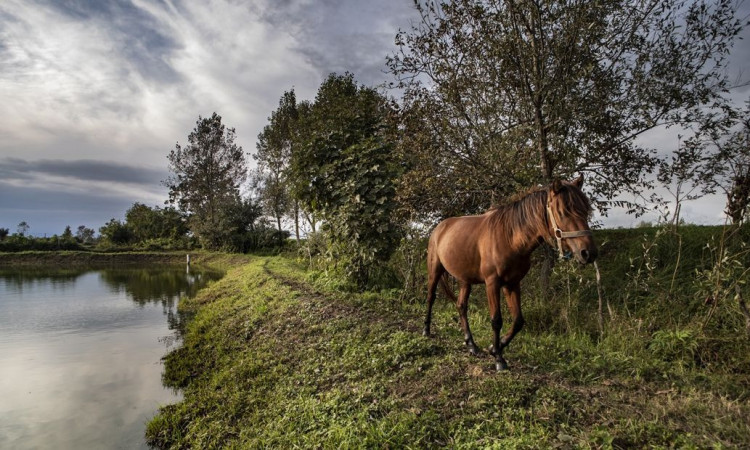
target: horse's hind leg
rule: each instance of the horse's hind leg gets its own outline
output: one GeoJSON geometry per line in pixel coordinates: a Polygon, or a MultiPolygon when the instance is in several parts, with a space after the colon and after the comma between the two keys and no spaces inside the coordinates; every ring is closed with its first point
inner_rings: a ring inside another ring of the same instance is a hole
{"type": "MultiPolygon", "coordinates": [[[[428,260],[428,282],[427,303],[426,318],[425,316],[423,335],[428,337],[430,334],[430,330],[432,311],[433,306],[436,296],[436,290],[441,278],[445,272],[444,268],[437,258],[433,258],[436,260],[428,260]]],[[[428,255],[428,259],[434,256],[428,255]]]]}
{"type": "Polygon", "coordinates": [[[510,286],[504,286],[503,289],[513,320],[510,330],[501,338],[499,337],[502,326],[502,321],[499,302],[499,290],[497,285],[488,283],[488,297],[494,337],[493,345],[490,351],[496,358],[496,370],[500,371],[508,368],[507,364],[502,355],[504,348],[507,347],[513,338],[522,328],[524,324],[524,319],[521,311],[520,298],[520,287],[518,284],[510,286]]]}
{"type": "Polygon", "coordinates": [[[457,305],[461,325],[464,332],[465,339],[465,343],[473,355],[479,355],[481,352],[473,340],[472,334],[470,330],[468,319],[468,302],[471,290],[471,284],[469,283],[462,282],[460,286],[460,290],[457,305]]]}
{"type": "Polygon", "coordinates": [[[501,340],[501,345],[504,347],[509,345],[514,336],[522,329],[525,322],[522,314],[521,307],[520,286],[517,284],[513,286],[504,287],[504,291],[507,303],[513,319],[511,328],[501,340]]]}

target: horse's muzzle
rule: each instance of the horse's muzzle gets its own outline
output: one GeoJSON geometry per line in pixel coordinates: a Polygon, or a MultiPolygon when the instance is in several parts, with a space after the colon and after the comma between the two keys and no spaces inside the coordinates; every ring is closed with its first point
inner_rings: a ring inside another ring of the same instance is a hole
{"type": "Polygon", "coordinates": [[[598,255],[598,251],[596,247],[593,247],[589,249],[581,249],[578,255],[576,255],[579,262],[583,264],[593,263],[596,259],[598,255]]]}

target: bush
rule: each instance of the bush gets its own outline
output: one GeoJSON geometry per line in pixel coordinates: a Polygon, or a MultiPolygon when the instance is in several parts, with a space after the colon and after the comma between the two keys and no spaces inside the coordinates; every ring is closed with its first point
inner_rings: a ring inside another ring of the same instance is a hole
{"type": "Polygon", "coordinates": [[[40,251],[79,250],[87,250],[87,248],[78,243],[75,239],[65,239],[55,235],[48,238],[41,238],[14,234],[0,242],[0,252],[40,251]]]}

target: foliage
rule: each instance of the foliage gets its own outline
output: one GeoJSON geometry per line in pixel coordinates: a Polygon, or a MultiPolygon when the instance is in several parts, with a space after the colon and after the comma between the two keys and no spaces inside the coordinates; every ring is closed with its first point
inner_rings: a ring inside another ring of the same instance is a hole
{"type": "Polygon", "coordinates": [[[133,236],[132,231],[127,224],[117,219],[113,218],[104,225],[105,226],[100,227],[99,232],[104,242],[112,244],[126,244],[132,241],[133,236]]]}
{"type": "Polygon", "coordinates": [[[9,234],[9,229],[7,228],[0,228],[0,241],[4,240],[9,234]]]}
{"type": "Polygon", "coordinates": [[[68,241],[72,240],[74,239],[71,228],[68,224],[64,230],[61,236],[61,239],[68,241]]]}
{"type": "Polygon", "coordinates": [[[727,202],[725,212],[734,224],[739,224],[747,218],[750,211],[750,118],[750,99],[746,104],[744,111],[739,112],[731,111],[715,120],[722,126],[699,130],[688,143],[703,155],[703,163],[700,174],[704,189],[708,192],[722,191],[726,195],[727,202]]]}
{"type": "Polygon", "coordinates": [[[315,101],[301,118],[298,149],[292,156],[291,170],[295,181],[294,194],[305,208],[320,214],[325,221],[325,230],[330,240],[329,255],[350,278],[360,286],[366,285],[381,267],[380,261],[387,260],[399,242],[401,229],[396,217],[395,182],[400,170],[393,153],[393,145],[388,121],[392,110],[387,100],[374,89],[357,85],[351,74],[340,75],[332,74],[320,85],[315,101]]]}
{"type": "Polygon", "coordinates": [[[136,202],[126,211],[125,216],[126,222],[132,233],[133,238],[135,242],[143,242],[148,240],[159,239],[178,241],[186,236],[188,231],[185,215],[176,209],[172,207],[163,208],[157,207],[152,208],[140,203],[136,202]]]}
{"type": "Polygon", "coordinates": [[[199,116],[194,129],[188,136],[188,144],[183,147],[178,143],[168,156],[171,175],[164,183],[169,189],[170,202],[177,204],[180,210],[187,214],[191,231],[199,238],[204,248],[213,249],[220,248],[228,239],[228,230],[227,223],[229,210],[239,202],[239,187],[246,177],[246,161],[242,148],[235,143],[235,128],[225,128],[218,114],[214,113],[210,118],[203,118],[199,116]]]}
{"type": "Polygon", "coordinates": [[[88,244],[93,243],[93,237],[94,231],[90,229],[86,229],[92,238],[87,241],[76,239],[73,235],[70,226],[66,226],[62,234],[49,237],[39,237],[27,236],[21,233],[15,233],[9,236],[3,236],[0,228],[0,252],[50,251],[73,250],[83,250],[88,249],[80,245],[84,243],[88,244]]]}
{"type": "MultiPolygon", "coordinates": [[[[703,324],[705,326],[718,313],[720,323],[728,325],[733,323],[738,326],[733,318],[739,318],[740,313],[745,314],[746,319],[750,321],[747,310],[741,310],[743,295],[742,291],[747,285],[750,272],[750,248],[747,247],[748,227],[727,227],[720,236],[707,242],[704,249],[707,253],[709,264],[705,267],[695,268],[695,275],[696,298],[710,307],[703,324]]],[[[750,333],[750,327],[746,330],[750,333]]]]}
{"type": "Polygon", "coordinates": [[[13,235],[9,236],[4,239],[0,240],[0,252],[47,251],[72,250],[85,250],[75,239],[66,239],[62,236],[54,235],[50,237],[42,237],[24,236],[18,233],[14,233],[13,235]]]}
{"type": "Polygon", "coordinates": [[[229,211],[227,224],[229,228],[229,237],[223,248],[227,251],[244,253],[283,247],[290,234],[284,230],[274,229],[263,216],[263,209],[260,203],[255,199],[248,197],[235,204],[229,211]]]}
{"type": "MultiPolygon", "coordinates": [[[[281,232],[281,219],[292,211],[293,200],[290,193],[289,167],[291,158],[294,151],[294,136],[299,118],[295,93],[293,89],[284,93],[280,99],[278,109],[272,112],[269,122],[260,134],[256,145],[257,151],[254,156],[259,166],[259,171],[261,199],[266,212],[276,219],[278,231],[281,232]]],[[[299,240],[299,231],[297,226],[297,237],[299,240]]],[[[293,218],[298,222],[298,216],[293,218]]]]}
{"type": "Polygon", "coordinates": [[[18,224],[17,229],[17,234],[21,236],[22,237],[26,235],[31,227],[30,226],[26,221],[23,221],[18,224]]]}
{"type": "Polygon", "coordinates": [[[80,225],[77,229],[75,238],[79,242],[83,244],[89,244],[93,243],[94,239],[95,232],[93,229],[89,228],[84,225],[80,225]]]}
{"type": "Polygon", "coordinates": [[[705,106],[716,108],[726,104],[721,95],[729,85],[723,69],[729,49],[742,26],[732,2],[641,0],[627,3],[616,0],[586,2],[563,0],[548,2],[485,0],[456,0],[449,2],[415,1],[421,20],[396,36],[397,51],[389,60],[390,69],[404,90],[405,136],[401,153],[412,167],[401,184],[400,195],[407,206],[422,217],[482,211],[495,199],[527,187],[583,171],[591,172],[587,184],[601,210],[611,205],[638,207],[632,203],[612,200],[619,192],[641,193],[656,162],[655,153],[633,141],[635,137],[660,125],[687,124],[703,118],[705,106]]]}

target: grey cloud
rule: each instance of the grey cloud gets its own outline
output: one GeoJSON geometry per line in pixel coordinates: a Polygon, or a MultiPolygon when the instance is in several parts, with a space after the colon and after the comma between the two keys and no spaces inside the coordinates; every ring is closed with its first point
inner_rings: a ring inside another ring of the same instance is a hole
{"type": "Polygon", "coordinates": [[[72,178],[84,181],[105,181],[117,183],[144,184],[157,184],[169,174],[165,171],[118,163],[92,160],[58,160],[46,159],[35,161],[28,161],[16,158],[5,158],[0,161],[0,176],[5,179],[30,179],[36,174],[42,174],[72,178]]]}
{"type": "Polygon", "coordinates": [[[416,13],[410,2],[401,0],[372,2],[368,0],[319,0],[310,5],[293,0],[284,0],[273,4],[261,18],[278,29],[287,31],[294,37],[297,43],[295,50],[323,77],[332,72],[342,73],[346,71],[353,73],[358,81],[370,85],[379,85],[391,79],[386,72],[385,59],[394,49],[393,44],[395,35],[399,27],[406,28],[410,20],[416,18],[416,13]]]}
{"type": "Polygon", "coordinates": [[[135,201],[131,198],[126,198],[125,195],[115,196],[108,194],[102,194],[94,190],[86,193],[76,193],[51,190],[45,187],[25,186],[16,186],[0,181],[0,210],[7,210],[20,211],[27,210],[34,211],[38,210],[51,211],[85,211],[98,212],[111,210],[119,216],[135,201]]]}
{"type": "Polygon", "coordinates": [[[79,21],[89,21],[101,23],[106,28],[117,43],[122,57],[130,63],[144,78],[162,83],[168,83],[180,80],[180,76],[167,62],[170,54],[180,46],[169,36],[161,31],[158,23],[151,15],[135,6],[130,0],[99,0],[95,1],[81,0],[52,0],[48,5],[62,14],[79,21]]]}
{"type": "Polygon", "coordinates": [[[130,197],[125,195],[103,194],[95,190],[85,193],[75,193],[58,191],[30,186],[16,186],[0,181],[0,227],[9,229],[14,232],[19,221],[25,221],[31,226],[30,233],[35,236],[60,234],[67,225],[73,226],[84,225],[97,229],[110,218],[122,218],[126,210],[136,201],[150,203],[144,199],[130,197]]]}

